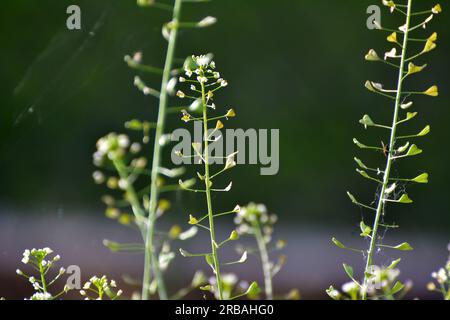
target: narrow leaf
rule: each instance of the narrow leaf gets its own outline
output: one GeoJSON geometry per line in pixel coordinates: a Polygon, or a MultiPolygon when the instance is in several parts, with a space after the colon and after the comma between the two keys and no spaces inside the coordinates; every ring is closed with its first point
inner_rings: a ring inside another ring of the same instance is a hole
{"type": "Polygon", "coordinates": [[[342,249],[345,249],[346,248],[345,245],[335,238],[333,236],[332,241],[337,247],[338,247],[342,249]]]}
{"type": "Polygon", "coordinates": [[[394,285],[392,289],[391,290],[391,295],[393,295],[399,292],[404,289],[405,286],[399,281],[397,281],[394,285]]]}
{"type": "Polygon", "coordinates": [[[356,162],[360,168],[364,169],[368,169],[368,167],[359,159],[355,157],[354,160],[356,162]]]}
{"type": "Polygon", "coordinates": [[[405,242],[403,243],[398,245],[394,247],[391,248],[402,251],[412,251],[413,249],[410,245],[409,243],[405,242]]]}
{"type": "Polygon", "coordinates": [[[401,259],[400,258],[398,259],[393,261],[393,262],[386,268],[390,270],[393,269],[400,263],[401,259]]]}
{"type": "Polygon", "coordinates": [[[353,280],[353,268],[350,266],[344,263],[343,266],[344,269],[347,275],[353,280]]]}

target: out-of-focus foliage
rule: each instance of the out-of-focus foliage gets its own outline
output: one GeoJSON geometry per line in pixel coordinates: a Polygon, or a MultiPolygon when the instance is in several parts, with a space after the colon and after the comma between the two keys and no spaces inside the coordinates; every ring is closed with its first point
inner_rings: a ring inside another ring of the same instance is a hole
{"type": "MultiPolygon", "coordinates": [[[[185,12],[191,16],[196,15],[200,18],[213,11],[220,23],[198,35],[192,34],[187,42],[180,41],[179,58],[191,54],[191,48],[198,48],[199,52],[215,52],[218,62],[226,72],[230,85],[225,101],[239,109],[239,117],[232,126],[247,128],[280,128],[280,173],[273,177],[260,177],[258,166],[237,167],[235,174],[240,183],[235,186],[233,200],[243,204],[252,199],[264,202],[281,213],[281,221],[288,223],[293,220],[348,224],[354,221],[353,211],[345,196],[346,186],[366,191],[357,175],[348,175],[353,167],[351,139],[358,128],[357,116],[370,109],[374,118],[384,122],[388,106],[382,98],[373,97],[360,86],[369,74],[391,85],[396,79],[384,78],[384,69],[375,70],[361,58],[369,47],[386,48],[385,40],[360,26],[365,24],[365,11],[372,1],[329,1],[255,0],[214,0],[204,12],[185,12]],[[335,184],[339,180],[347,183],[335,184]]],[[[135,1],[76,1],[82,11],[82,31],[69,31],[65,28],[66,8],[73,1],[33,0],[3,1],[0,16],[2,47],[0,54],[1,82],[0,109],[0,164],[3,169],[0,185],[0,200],[13,204],[80,206],[97,206],[101,191],[91,183],[92,164],[90,158],[97,137],[120,126],[125,118],[156,118],[156,106],[135,93],[130,72],[121,58],[129,52],[143,50],[150,61],[163,62],[165,42],[160,33],[160,26],[166,19],[161,13],[136,7],[135,1]]],[[[450,173],[447,169],[449,152],[441,146],[446,145],[450,96],[443,84],[439,100],[430,101],[420,97],[416,103],[426,110],[428,122],[433,123],[433,134],[421,145],[428,155],[413,164],[405,163],[405,170],[423,168],[434,173],[430,186],[418,194],[413,186],[410,190],[416,206],[410,211],[399,209],[397,221],[403,224],[444,227],[449,225],[450,203],[438,200],[446,197],[450,173]],[[433,212],[433,219],[420,212],[433,212]]],[[[449,40],[448,18],[434,21],[435,29],[442,30],[440,50],[431,53],[434,62],[425,81],[447,84],[449,40]]],[[[230,199],[225,196],[215,201],[224,210],[230,199]]],[[[423,6],[432,5],[434,1],[423,0],[423,6]]],[[[195,199],[184,195],[186,201],[194,203],[195,199]]],[[[368,192],[362,198],[373,198],[373,193],[368,192]]]]}

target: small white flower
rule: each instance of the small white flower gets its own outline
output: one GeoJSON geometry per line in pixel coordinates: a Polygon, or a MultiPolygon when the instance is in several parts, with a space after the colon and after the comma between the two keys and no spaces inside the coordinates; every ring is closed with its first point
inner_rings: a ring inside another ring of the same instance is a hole
{"type": "Polygon", "coordinates": [[[180,98],[185,98],[185,93],[180,90],[175,94],[180,98]]]}
{"type": "Polygon", "coordinates": [[[192,91],[196,91],[197,90],[195,86],[196,85],[191,85],[190,88],[192,91]]]}
{"type": "Polygon", "coordinates": [[[171,78],[167,84],[166,88],[170,95],[173,95],[174,93],[175,88],[177,84],[177,79],[178,78],[174,77],[172,78],[171,78]]]}
{"type": "Polygon", "coordinates": [[[207,65],[211,62],[212,56],[212,55],[208,54],[210,55],[202,55],[195,57],[193,57],[193,59],[197,64],[200,67],[204,67],[209,66],[207,65]]]}
{"type": "Polygon", "coordinates": [[[438,272],[434,272],[432,273],[432,277],[436,279],[438,283],[442,284],[446,282],[448,279],[448,277],[445,269],[443,268],[441,268],[438,272]]]}
{"type": "Polygon", "coordinates": [[[59,269],[59,275],[61,275],[65,273],[66,269],[62,267],[59,269]]]}
{"type": "Polygon", "coordinates": [[[117,138],[118,139],[118,143],[121,148],[126,148],[128,147],[130,142],[128,136],[124,134],[120,134],[117,138]]]}
{"type": "Polygon", "coordinates": [[[179,77],[179,82],[181,83],[186,81],[187,80],[183,77],[179,77]]]}
{"type": "Polygon", "coordinates": [[[23,273],[20,269],[16,269],[16,274],[21,275],[23,275],[23,273]]]}
{"type": "Polygon", "coordinates": [[[33,296],[29,299],[34,300],[50,300],[52,299],[52,295],[49,293],[39,293],[41,292],[33,294],[33,296]]]}
{"type": "Polygon", "coordinates": [[[42,249],[46,254],[50,254],[53,253],[53,250],[48,247],[46,247],[42,249]]]}
{"type": "Polygon", "coordinates": [[[228,86],[228,82],[226,80],[222,80],[220,84],[221,84],[222,87],[224,87],[228,86]]]}
{"type": "Polygon", "coordinates": [[[60,255],[56,255],[53,259],[54,262],[56,262],[60,260],[60,255]]]}
{"type": "Polygon", "coordinates": [[[358,286],[355,282],[351,281],[353,282],[348,282],[342,285],[342,291],[347,293],[352,292],[358,290],[358,286]]]}
{"type": "Polygon", "coordinates": [[[110,145],[109,140],[104,137],[98,140],[96,145],[99,152],[104,155],[105,154],[109,151],[110,145]]]}
{"type": "Polygon", "coordinates": [[[185,69],[185,73],[187,77],[191,77],[193,73],[192,70],[188,69],[185,69]]]}
{"type": "Polygon", "coordinates": [[[79,292],[81,296],[85,296],[86,294],[87,293],[83,290],[80,290],[79,292]]]}
{"type": "Polygon", "coordinates": [[[389,280],[389,281],[393,282],[400,274],[400,270],[398,269],[390,269],[388,270],[387,271],[387,276],[389,280]]]}
{"type": "Polygon", "coordinates": [[[142,91],[144,94],[145,95],[149,95],[151,93],[151,89],[149,87],[145,86],[142,90],[142,91]]]}
{"type": "Polygon", "coordinates": [[[115,280],[111,280],[110,282],[110,286],[112,287],[116,287],[116,284],[115,280]]]}
{"type": "Polygon", "coordinates": [[[141,145],[139,143],[135,142],[133,143],[132,143],[130,147],[130,151],[135,154],[140,152],[141,150],[141,145]]]}
{"type": "Polygon", "coordinates": [[[21,261],[25,264],[27,264],[29,262],[30,250],[26,249],[23,253],[23,257],[21,261]]]}
{"type": "Polygon", "coordinates": [[[238,282],[238,278],[235,274],[231,273],[227,273],[229,274],[225,274],[222,276],[222,280],[226,285],[233,286],[238,282]]]}
{"type": "Polygon", "coordinates": [[[334,290],[327,291],[328,295],[334,299],[338,299],[340,296],[339,290],[338,292],[336,289],[332,289],[334,290]]]}
{"type": "Polygon", "coordinates": [[[197,23],[197,26],[200,27],[207,27],[216,23],[217,22],[217,18],[211,16],[207,16],[197,23]]]}
{"type": "Polygon", "coordinates": [[[392,48],[391,50],[385,53],[384,60],[387,60],[387,58],[398,58],[397,52],[396,48],[392,48]]]}
{"type": "Polygon", "coordinates": [[[127,187],[128,189],[129,184],[127,180],[125,179],[119,179],[118,185],[120,189],[125,190],[127,187]]]}
{"type": "Polygon", "coordinates": [[[197,78],[198,82],[202,83],[206,83],[208,81],[207,77],[203,76],[198,76],[197,78]]]}
{"type": "Polygon", "coordinates": [[[95,183],[98,184],[102,184],[105,180],[105,178],[104,174],[100,171],[95,171],[94,173],[93,171],[92,177],[95,183]]]}
{"type": "Polygon", "coordinates": [[[100,279],[96,276],[94,276],[90,278],[90,282],[95,282],[99,280],[100,279]]]}
{"type": "Polygon", "coordinates": [[[40,287],[39,283],[35,282],[33,284],[34,291],[35,289],[36,291],[40,289],[40,287]]]}
{"type": "Polygon", "coordinates": [[[145,157],[141,157],[136,159],[135,160],[134,158],[133,163],[136,168],[141,168],[141,169],[145,168],[146,164],[147,166],[147,161],[145,157]]]}
{"type": "Polygon", "coordinates": [[[123,292],[122,290],[118,290],[117,295],[117,296],[121,296],[123,292]]]}
{"type": "Polygon", "coordinates": [[[30,277],[29,278],[29,282],[33,284],[34,282],[35,284],[36,279],[32,276],[30,277]]]}
{"type": "Polygon", "coordinates": [[[132,59],[133,59],[133,61],[137,63],[141,63],[142,62],[142,58],[143,56],[142,52],[138,51],[139,52],[135,52],[132,59]]]}

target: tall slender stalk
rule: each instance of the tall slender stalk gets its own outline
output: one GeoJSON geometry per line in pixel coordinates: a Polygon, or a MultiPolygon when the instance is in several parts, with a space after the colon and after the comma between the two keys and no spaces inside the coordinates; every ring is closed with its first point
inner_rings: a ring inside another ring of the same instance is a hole
{"type": "Polygon", "coordinates": [[[369,81],[365,85],[369,91],[395,101],[391,126],[377,123],[367,114],[359,121],[365,128],[378,128],[382,130],[388,130],[390,135],[388,144],[381,143],[381,147],[363,144],[356,139],[352,140],[358,148],[382,153],[386,158],[384,167],[370,167],[357,158],[353,158],[358,166],[356,170],[362,177],[378,184],[375,206],[363,203],[356,199],[351,193],[347,193],[351,201],[362,209],[371,211],[373,219],[371,225],[365,225],[364,218],[360,223],[360,237],[371,240],[367,250],[349,248],[335,238],[332,239],[333,243],[340,248],[363,254],[365,259],[363,282],[359,282],[355,277],[351,266],[343,264],[344,270],[352,281],[349,285],[345,286],[347,295],[341,295],[332,285],[326,292],[334,299],[346,298],[367,300],[369,295],[380,298],[392,299],[400,297],[410,288],[399,281],[392,282],[397,276],[394,270],[401,259],[394,260],[388,267],[382,266],[377,266],[373,263],[375,252],[381,248],[405,251],[414,250],[407,241],[397,245],[386,245],[381,240],[379,228],[390,229],[399,226],[386,224],[382,221],[385,214],[385,210],[388,203],[402,204],[409,204],[413,202],[403,188],[409,183],[427,184],[429,177],[428,173],[423,173],[413,178],[407,178],[395,176],[392,169],[393,165],[403,159],[420,155],[423,151],[407,140],[427,136],[431,131],[429,124],[417,134],[408,134],[398,135],[399,127],[417,117],[418,112],[406,112],[406,117],[401,119],[400,111],[410,109],[413,105],[413,101],[407,101],[411,96],[422,95],[434,97],[439,96],[438,87],[434,85],[424,91],[413,90],[409,91],[404,89],[405,79],[424,70],[428,65],[415,65],[413,61],[436,48],[437,32],[432,33],[428,38],[422,39],[409,37],[413,32],[419,29],[424,28],[432,21],[434,16],[442,12],[441,6],[437,4],[428,10],[416,12],[412,10],[413,0],[408,0],[406,4],[396,1],[383,1],[383,5],[387,6],[391,13],[401,14],[405,19],[404,24],[397,29],[383,27],[380,22],[374,22],[377,30],[390,33],[385,39],[395,47],[385,53],[384,58],[380,57],[374,49],[370,49],[364,58],[368,61],[383,63],[388,66],[396,68],[397,80],[395,89],[385,89],[383,84],[369,81]],[[418,53],[407,56],[411,42],[424,45],[418,53]],[[417,25],[412,26],[413,17],[421,16],[430,14],[417,25]],[[401,54],[397,54],[397,47],[401,47],[401,54]],[[403,37],[402,41],[398,38],[398,34],[403,37]],[[407,142],[400,145],[402,140],[407,142]]]}
{"type": "MultiPolygon", "coordinates": [[[[179,184],[184,190],[205,195],[207,208],[207,214],[198,219],[192,215],[189,216],[189,224],[197,226],[209,232],[211,252],[205,253],[190,253],[180,248],[181,255],[185,257],[203,257],[212,269],[215,276],[215,282],[201,288],[203,290],[210,291],[218,300],[231,299],[237,299],[245,295],[255,296],[259,291],[258,283],[254,282],[249,286],[246,292],[241,292],[232,297],[233,285],[227,289],[225,279],[221,275],[218,251],[228,243],[239,239],[239,234],[234,229],[228,238],[218,243],[216,237],[216,228],[215,223],[217,218],[238,213],[242,209],[238,205],[232,210],[214,214],[211,195],[214,192],[227,192],[231,190],[232,185],[231,181],[226,188],[220,189],[213,187],[213,179],[236,166],[234,159],[237,151],[225,156],[215,154],[214,156],[210,155],[210,142],[214,142],[221,138],[221,129],[225,127],[221,120],[232,118],[236,116],[234,109],[229,109],[224,115],[209,118],[208,107],[215,111],[216,107],[214,102],[217,92],[228,85],[216,68],[216,64],[212,59],[212,54],[194,56],[184,65],[185,76],[179,77],[180,83],[188,83],[191,94],[187,94],[181,90],[176,93],[179,98],[192,100],[189,110],[194,110],[202,113],[202,117],[193,117],[186,109],[182,110],[182,122],[202,122],[202,141],[196,141],[191,144],[195,154],[191,157],[191,150],[176,150],[175,152],[179,157],[188,159],[190,164],[192,159],[204,164],[204,173],[197,172],[197,177],[204,183],[205,189],[192,189],[195,184],[180,180],[179,184]],[[227,159],[224,168],[212,175],[209,167],[215,163],[214,159],[227,159]],[[209,130],[208,121],[215,121],[217,125],[209,130]],[[209,226],[203,225],[202,222],[208,220],[209,226]]],[[[221,265],[231,265],[243,263],[248,259],[246,250],[239,260],[226,263],[221,265]]]]}
{"type": "Polygon", "coordinates": [[[403,87],[405,64],[409,35],[412,5],[412,0],[408,0],[406,16],[406,20],[404,36],[403,40],[402,51],[398,74],[397,91],[395,102],[394,112],[391,129],[389,148],[389,152],[387,158],[382,185],[378,197],[378,203],[376,209],[376,213],[372,229],[370,245],[368,251],[364,275],[364,287],[362,291],[362,299],[366,301],[367,295],[367,285],[373,258],[373,254],[375,249],[378,235],[378,229],[381,215],[382,215],[385,203],[385,193],[390,181],[390,174],[393,161],[395,154],[396,135],[400,108],[403,91],[402,92],[403,87]]]}
{"type": "Polygon", "coordinates": [[[211,186],[212,184],[210,179],[209,164],[209,153],[208,130],[208,108],[206,100],[205,84],[201,81],[201,87],[203,114],[204,148],[204,154],[205,182],[206,198],[208,214],[210,234],[211,246],[211,250],[214,266],[216,278],[217,286],[217,293],[220,300],[223,300],[222,281],[220,271],[220,265],[218,256],[217,251],[217,244],[215,236],[215,232],[214,219],[211,200],[211,186]]]}
{"type": "Polygon", "coordinates": [[[257,241],[258,249],[260,254],[263,272],[264,278],[264,287],[267,300],[273,300],[273,290],[272,277],[271,262],[270,262],[267,248],[266,243],[261,231],[261,227],[260,222],[255,218],[252,222],[256,240],[257,241]]]}
{"type": "MultiPolygon", "coordinates": [[[[167,86],[170,79],[170,74],[172,70],[178,33],[178,26],[181,13],[182,4],[182,0],[175,0],[172,19],[173,28],[171,30],[169,38],[163,75],[159,99],[158,119],[156,127],[154,145],[151,176],[150,199],[149,213],[147,221],[147,233],[145,243],[145,258],[143,282],[142,293],[142,299],[147,300],[149,297],[149,288],[151,281],[152,266],[156,274],[160,274],[158,262],[152,263],[154,244],[154,236],[156,216],[157,205],[159,197],[157,182],[158,178],[158,171],[161,164],[161,145],[160,141],[164,131],[166,119],[166,112],[168,101],[168,95],[167,86]]],[[[168,297],[164,289],[158,284],[158,291],[161,299],[165,301],[168,297]]]]}

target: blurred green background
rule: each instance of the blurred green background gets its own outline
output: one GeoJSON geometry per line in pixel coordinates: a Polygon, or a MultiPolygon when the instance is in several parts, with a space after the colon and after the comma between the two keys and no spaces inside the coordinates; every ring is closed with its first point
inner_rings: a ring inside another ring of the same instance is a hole
{"type": "MultiPolygon", "coordinates": [[[[191,54],[214,53],[217,65],[230,84],[221,95],[220,103],[234,107],[239,115],[227,124],[232,127],[280,129],[280,170],[277,176],[259,176],[259,166],[240,166],[232,173],[233,191],[215,199],[217,207],[229,208],[230,203],[263,202],[280,216],[280,226],[303,227],[318,226],[331,230],[342,227],[350,234],[356,233],[361,213],[353,207],[344,193],[348,190],[369,202],[374,198],[374,186],[356,174],[352,158],[356,155],[369,164],[383,166],[383,155],[360,152],[352,142],[352,138],[378,145],[384,132],[364,129],[357,122],[366,112],[379,122],[390,123],[392,103],[365,90],[364,82],[368,79],[394,86],[396,72],[385,65],[364,62],[364,54],[372,47],[381,54],[392,48],[385,40],[386,33],[366,29],[366,7],[382,1],[216,0],[208,4],[188,4],[183,11],[184,20],[195,21],[207,15],[217,16],[219,23],[211,28],[182,31],[177,54],[181,58],[191,54]]],[[[157,101],[140,94],[133,85],[134,72],[123,61],[123,55],[143,50],[145,63],[162,67],[166,44],[161,35],[161,25],[170,18],[163,10],[138,8],[133,0],[58,1],[52,0],[2,0],[0,15],[0,84],[0,166],[2,170],[0,181],[0,203],[17,213],[77,210],[102,216],[104,208],[99,199],[105,189],[94,184],[90,175],[94,169],[91,158],[97,138],[111,131],[122,131],[124,121],[134,118],[156,119],[157,101]],[[82,31],[68,31],[65,26],[67,5],[77,3],[82,9],[82,31]]],[[[405,133],[414,133],[430,122],[433,134],[417,142],[425,151],[423,156],[403,162],[398,174],[408,178],[424,171],[431,173],[429,186],[411,186],[408,193],[415,201],[414,206],[390,208],[402,229],[448,236],[450,228],[448,124],[450,118],[448,80],[450,45],[448,15],[445,11],[422,32],[425,37],[435,30],[439,31],[438,49],[420,59],[429,68],[407,81],[411,89],[424,90],[436,83],[440,88],[440,98],[416,97],[414,108],[420,114],[405,133]]],[[[204,207],[199,197],[183,194],[177,201],[186,210],[204,207]]],[[[142,75],[150,86],[159,87],[158,78],[142,75]]],[[[383,24],[390,25],[393,19],[383,7],[383,24]]],[[[168,123],[170,128],[183,127],[177,116],[168,123]]],[[[435,2],[422,0],[416,5],[428,9],[435,2]]],[[[185,217],[178,212],[173,220],[184,221],[185,217]]]]}

